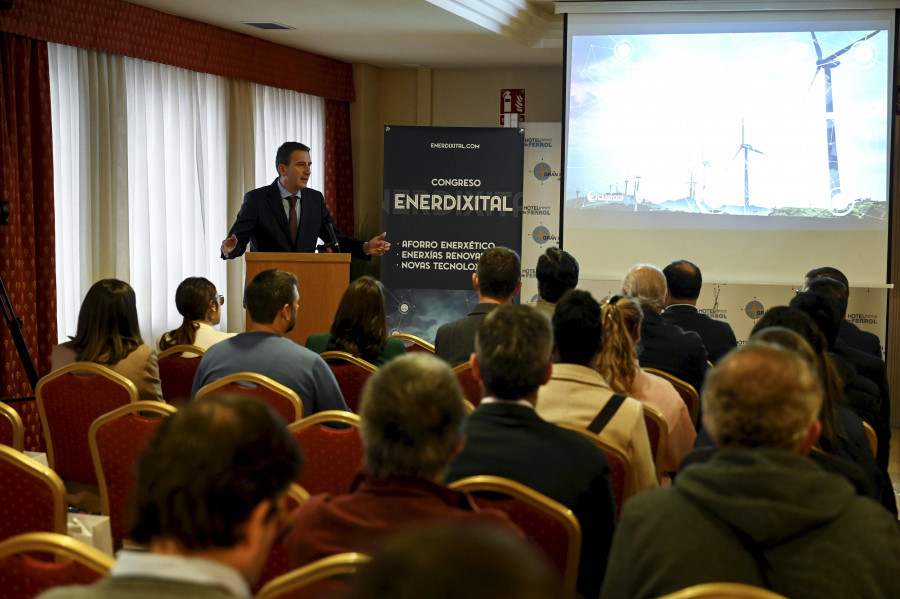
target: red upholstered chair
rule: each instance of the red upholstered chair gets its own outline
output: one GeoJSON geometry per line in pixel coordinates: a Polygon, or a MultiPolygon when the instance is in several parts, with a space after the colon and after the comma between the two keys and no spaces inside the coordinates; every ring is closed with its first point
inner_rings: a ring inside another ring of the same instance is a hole
{"type": "Polygon", "coordinates": [[[628,498],[626,494],[626,482],[632,474],[632,469],[629,458],[621,448],[603,439],[598,435],[584,428],[561,424],[557,425],[584,434],[598,445],[603,451],[607,459],[610,469],[610,481],[616,505],[617,518],[619,517],[624,503],[628,498]]]}
{"type": "Polygon", "coordinates": [[[643,368],[644,371],[661,377],[670,382],[675,388],[679,395],[685,403],[690,414],[692,422],[696,429],[697,426],[700,404],[699,396],[695,388],[688,383],[664,371],[652,368],[643,368]]]}
{"type": "MultiPolygon", "coordinates": [[[[264,565],[263,571],[258,580],[251,590],[255,594],[271,580],[291,570],[288,554],[283,544],[277,543],[272,546],[264,565]]],[[[309,498],[309,494],[300,484],[292,483],[289,487],[284,500],[283,510],[284,514],[290,514],[298,507],[309,498]]]]}
{"type": "Polygon", "coordinates": [[[49,468],[26,456],[21,452],[4,445],[0,445],[0,540],[24,533],[40,531],[66,534],[67,530],[66,517],[67,505],[65,488],[59,476],[49,468]]]}
{"type": "Polygon", "coordinates": [[[303,417],[304,407],[301,399],[296,392],[266,376],[249,372],[240,372],[223,377],[204,386],[195,395],[195,400],[212,393],[233,393],[245,395],[261,400],[271,406],[282,418],[288,424],[299,420],[303,417]]]}
{"type": "Polygon", "coordinates": [[[41,379],[36,387],[36,397],[47,450],[48,463],[63,480],[93,484],[97,483],[88,445],[88,430],[92,422],[102,415],[122,406],[138,401],[138,391],[133,382],[104,366],[88,362],[76,362],[51,373],[41,379]]]}
{"type": "Polygon", "coordinates": [[[453,370],[457,377],[463,390],[464,396],[471,404],[477,408],[481,404],[482,394],[481,383],[474,375],[469,362],[455,366],[453,370]]]}
{"type": "Polygon", "coordinates": [[[299,483],[311,494],[326,493],[339,494],[348,492],[363,463],[364,450],[359,432],[359,416],[349,412],[337,411],[323,411],[288,426],[288,430],[300,445],[306,458],[306,462],[299,483]],[[326,426],[326,423],[341,423],[351,425],[346,428],[339,429],[326,426]]]}
{"type": "Polygon", "coordinates": [[[657,479],[661,480],[664,473],[664,462],[666,455],[668,439],[668,426],[662,414],[650,406],[643,404],[644,414],[644,418],[656,470],[657,479]]]}
{"type": "Polygon", "coordinates": [[[37,532],[19,535],[0,542],[0,596],[18,599],[30,599],[47,590],[57,586],[90,584],[107,575],[114,563],[113,558],[98,550],[63,534],[44,532],[37,532]],[[51,561],[44,558],[54,556],[57,560],[51,561]]]}
{"type": "Polygon", "coordinates": [[[4,403],[0,402],[0,443],[11,447],[17,450],[22,451],[24,447],[24,426],[21,418],[16,411],[4,403]]]}
{"type": "Polygon", "coordinates": [[[287,573],[269,582],[255,595],[255,599],[310,599],[341,596],[347,589],[346,577],[356,573],[362,566],[371,560],[368,556],[358,553],[342,553],[329,556],[287,573]]]}
{"type": "Polygon", "coordinates": [[[434,345],[414,335],[401,333],[399,333],[389,336],[392,338],[397,338],[403,340],[405,344],[405,348],[407,352],[426,352],[434,354],[434,345]]]}
{"type": "Polygon", "coordinates": [[[138,458],[162,422],[162,418],[176,412],[176,408],[160,402],[150,401],[141,401],[121,407],[100,417],[91,425],[88,435],[91,455],[99,485],[102,514],[110,517],[111,536],[116,539],[127,538],[129,509],[134,487],[134,468],[138,458]]]}
{"type": "Polygon", "coordinates": [[[191,345],[176,345],[159,353],[158,358],[159,373],[163,397],[170,404],[180,407],[190,400],[194,377],[205,349],[191,345]]]}
{"type": "Polygon", "coordinates": [[[455,481],[448,486],[453,489],[470,493],[478,505],[502,510],[532,540],[543,549],[562,574],[565,597],[574,597],[581,549],[582,535],[579,522],[571,510],[531,488],[509,479],[493,476],[474,476],[455,481]]]}
{"type": "Polygon", "coordinates": [[[347,352],[335,351],[328,351],[321,354],[322,358],[327,362],[337,380],[343,396],[348,406],[354,413],[358,413],[362,390],[371,374],[377,371],[377,367],[370,363],[347,352]]]}

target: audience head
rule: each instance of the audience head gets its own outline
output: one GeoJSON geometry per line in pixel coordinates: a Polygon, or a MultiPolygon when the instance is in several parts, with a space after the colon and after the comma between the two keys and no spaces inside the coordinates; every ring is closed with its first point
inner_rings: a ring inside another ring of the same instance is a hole
{"type": "Polygon", "coordinates": [[[520,290],[521,264],[520,259],[517,253],[505,247],[500,246],[487,249],[481,256],[478,262],[475,275],[473,275],[473,284],[481,297],[503,303],[508,302],[520,290]]]}
{"type": "Polygon", "coordinates": [[[276,153],[276,171],[280,177],[282,173],[279,167],[281,165],[289,166],[291,162],[291,157],[294,151],[312,152],[311,151],[310,147],[298,142],[288,141],[290,142],[284,142],[278,149],[276,153]]]}
{"type": "Polygon", "coordinates": [[[194,343],[199,322],[206,322],[212,325],[218,324],[221,320],[220,297],[214,284],[206,278],[200,277],[189,277],[180,283],[176,290],[175,301],[177,310],[183,317],[183,321],[180,327],[171,331],[160,340],[160,350],[177,345],[194,343]]]}
{"type": "Polygon", "coordinates": [[[661,313],[665,306],[665,296],[667,287],[666,278],[662,271],[657,267],[649,264],[640,264],[631,268],[624,278],[622,286],[622,294],[636,298],[644,312],[661,313]]]}
{"type": "Polygon", "coordinates": [[[814,279],[821,277],[828,277],[836,280],[844,284],[849,289],[849,282],[846,276],[839,270],[833,267],[826,266],[814,269],[805,274],[805,284],[814,279]]]}
{"type": "Polygon", "coordinates": [[[139,328],[134,289],[127,283],[116,279],[103,279],[93,284],[88,291],[82,303],[79,314],[76,333],[67,344],[76,354],[77,360],[106,364],[114,364],[123,359],[143,343],[139,328]]]}
{"type": "Polygon", "coordinates": [[[754,342],[728,353],[709,374],[704,385],[703,398],[704,425],[717,445],[726,448],[770,447],[803,453],[817,441],[820,428],[817,418],[823,398],[823,391],[815,372],[805,360],[795,352],[769,343],[754,342]]]}
{"type": "Polygon", "coordinates": [[[463,402],[463,395],[456,376],[445,362],[431,355],[417,352],[393,359],[370,377],[363,391],[360,412],[362,436],[368,470],[376,477],[417,477],[437,481],[442,479],[448,465],[461,448],[466,411],[463,402]]]}
{"type": "Polygon", "coordinates": [[[846,315],[848,304],[849,295],[847,286],[838,280],[830,277],[826,277],[822,276],[809,280],[804,287],[803,292],[826,294],[830,296],[836,303],[842,318],[846,315]]]}
{"type": "Polygon", "coordinates": [[[605,298],[601,305],[601,318],[604,340],[597,362],[597,369],[612,389],[618,393],[629,394],[633,392],[636,372],[636,351],[640,336],[640,327],[643,317],[643,312],[635,298],[619,295],[615,295],[605,298]]]}
{"type": "Polygon", "coordinates": [[[602,344],[602,333],[600,315],[600,305],[587,291],[572,290],[565,293],[557,304],[552,320],[554,338],[558,362],[592,366],[602,344]]]}
{"type": "Polygon", "coordinates": [[[293,274],[283,270],[272,269],[259,272],[250,282],[245,291],[245,299],[246,307],[252,321],[259,324],[274,324],[277,318],[287,319],[287,331],[291,330],[295,324],[296,314],[295,301],[297,304],[299,298],[297,277],[293,274]]]}
{"type": "Polygon", "coordinates": [[[579,274],[579,264],[572,255],[555,246],[551,246],[537,259],[536,276],[539,294],[545,301],[553,303],[558,302],[565,292],[577,286],[579,274]]]}
{"type": "Polygon", "coordinates": [[[502,305],[490,312],[478,327],[475,340],[475,358],[473,365],[481,381],[484,392],[489,396],[503,400],[512,400],[532,398],[536,395],[538,388],[548,380],[551,371],[550,362],[553,342],[549,322],[543,314],[528,306],[518,305],[502,305]]]}
{"type": "Polygon", "coordinates": [[[386,344],[387,332],[385,294],[383,286],[378,280],[370,276],[362,276],[351,282],[342,297],[335,315],[328,344],[328,350],[344,351],[373,362],[386,344]]]}
{"type": "Polygon", "coordinates": [[[280,418],[267,406],[258,400],[232,395],[210,395],[189,404],[164,420],[136,464],[131,536],[138,543],[167,547],[183,554],[220,550],[240,549],[244,555],[240,570],[252,580],[258,575],[280,524],[279,504],[287,487],[298,478],[302,464],[300,449],[280,418]]]}
{"type": "Polygon", "coordinates": [[[797,294],[790,302],[788,306],[801,310],[810,316],[825,337],[829,351],[833,349],[836,343],[841,319],[841,314],[837,304],[830,295],[812,292],[805,292],[797,294]]]}
{"type": "Polygon", "coordinates": [[[444,599],[495,599],[506,596],[521,599],[562,599],[561,582],[545,556],[532,545],[497,527],[441,524],[407,531],[391,538],[376,552],[371,562],[362,568],[352,581],[349,599],[420,599],[424,597],[440,597],[444,599]]]}
{"type": "Polygon", "coordinates": [[[702,285],[702,276],[698,267],[694,264],[685,260],[678,260],[670,263],[663,270],[666,281],[670,299],[674,301],[694,301],[698,299],[702,285]]]}

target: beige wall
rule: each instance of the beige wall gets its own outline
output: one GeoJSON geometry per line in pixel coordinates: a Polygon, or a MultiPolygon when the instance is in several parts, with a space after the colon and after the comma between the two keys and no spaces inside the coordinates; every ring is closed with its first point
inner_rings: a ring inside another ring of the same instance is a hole
{"type": "Polygon", "coordinates": [[[563,69],[382,69],[357,63],[354,67],[356,99],[351,105],[351,136],[354,177],[355,218],[357,230],[361,235],[380,228],[383,166],[383,128],[388,125],[474,127],[499,127],[500,89],[523,87],[526,91],[525,119],[532,122],[560,122],[562,118],[563,69]]]}

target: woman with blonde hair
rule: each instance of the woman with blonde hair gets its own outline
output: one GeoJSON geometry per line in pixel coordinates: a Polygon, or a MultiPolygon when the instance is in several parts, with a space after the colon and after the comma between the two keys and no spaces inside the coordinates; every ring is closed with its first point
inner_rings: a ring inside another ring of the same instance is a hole
{"type": "Polygon", "coordinates": [[[601,305],[601,320],[603,332],[603,341],[595,367],[613,390],[635,398],[660,412],[663,416],[668,428],[668,440],[663,465],[664,472],[668,473],[677,471],[682,458],[692,449],[696,435],[687,407],[673,386],[663,378],[646,372],[640,368],[637,358],[637,346],[640,341],[643,313],[637,301],[629,296],[614,295],[604,299],[601,305]]]}
{"type": "Polygon", "coordinates": [[[218,342],[236,334],[219,331],[213,328],[220,323],[224,297],[218,293],[214,284],[204,277],[189,277],[179,284],[175,296],[176,308],[183,317],[183,322],[179,327],[160,336],[157,342],[157,348],[161,351],[177,345],[193,345],[205,349],[218,342]]]}

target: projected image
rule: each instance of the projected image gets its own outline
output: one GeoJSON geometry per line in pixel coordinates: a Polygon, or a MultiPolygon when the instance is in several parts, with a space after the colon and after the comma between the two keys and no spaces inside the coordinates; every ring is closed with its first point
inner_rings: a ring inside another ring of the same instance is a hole
{"type": "Polygon", "coordinates": [[[667,211],[689,213],[771,216],[836,217],[886,220],[887,213],[888,34],[884,30],[698,34],[577,36],[572,38],[566,179],[566,209],[601,211],[667,211]]]}

